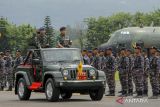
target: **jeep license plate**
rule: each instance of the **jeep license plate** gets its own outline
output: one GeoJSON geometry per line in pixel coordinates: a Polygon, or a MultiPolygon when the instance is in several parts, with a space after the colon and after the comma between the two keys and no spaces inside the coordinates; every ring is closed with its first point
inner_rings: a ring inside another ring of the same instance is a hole
{"type": "Polygon", "coordinates": [[[87,80],[87,77],[86,72],[81,72],[83,73],[78,73],[77,78],[77,80],[87,80]]]}

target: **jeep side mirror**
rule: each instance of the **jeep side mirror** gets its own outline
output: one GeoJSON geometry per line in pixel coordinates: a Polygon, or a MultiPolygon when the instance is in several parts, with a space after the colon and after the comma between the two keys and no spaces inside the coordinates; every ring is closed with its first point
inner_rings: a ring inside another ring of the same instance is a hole
{"type": "Polygon", "coordinates": [[[40,59],[33,59],[33,64],[37,64],[36,65],[40,64],[41,60],[40,62],[40,59]]]}

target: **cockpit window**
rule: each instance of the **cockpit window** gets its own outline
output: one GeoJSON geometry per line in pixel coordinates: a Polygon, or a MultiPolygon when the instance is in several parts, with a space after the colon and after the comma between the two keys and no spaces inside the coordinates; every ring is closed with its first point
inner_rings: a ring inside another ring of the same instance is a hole
{"type": "Polygon", "coordinates": [[[113,44],[118,42],[119,41],[131,41],[132,39],[132,34],[128,31],[120,31],[122,32],[118,32],[111,34],[111,37],[108,42],[109,44],[113,44]]]}

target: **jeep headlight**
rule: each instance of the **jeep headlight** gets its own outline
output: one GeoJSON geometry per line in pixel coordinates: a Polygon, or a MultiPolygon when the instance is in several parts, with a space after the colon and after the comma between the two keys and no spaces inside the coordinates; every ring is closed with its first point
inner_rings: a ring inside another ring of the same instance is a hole
{"type": "Polygon", "coordinates": [[[66,76],[70,73],[69,72],[68,70],[63,70],[63,75],[66,76]]]}
{"type": "Polygon", "coordinates": [[[96,75],[96,71],[94,69],[90,69],[89,72],[89,73],[91,76],[95,76],[96,75]]]}

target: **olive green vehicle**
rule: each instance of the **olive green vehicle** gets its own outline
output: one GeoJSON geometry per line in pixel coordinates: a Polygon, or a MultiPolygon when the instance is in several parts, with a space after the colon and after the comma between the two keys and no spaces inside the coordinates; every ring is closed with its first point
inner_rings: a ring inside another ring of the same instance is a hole
{"type": "Polygon", "coordinates": [[[82,60],[81,53],[80,55],[80,50],[75,48],[46,48],[44,49],[37,49],[29,50],[28,54],[24,63],[17,68],[15,76],[15,94],[17,94],[20,100],[29,100],[32,91],[33,92],[40,92],[45,93],[47,101],[58,101],[60,98],[65,99],[69,99],[71,98],[73,93],[82,93],[89,94],[93,101],[97,101],[102,100],[106,85],[106,79],[105,75],[103,71],[100,71],[89,65],[80,65],[82,60]],[[82,69],[82,72],[78,72],[80,71],[77,69],[82,69]],[[80,67],[82,68],[77,68],[80,67]]]}
{"type": "Polygon", "coordinates": [[[157,46],[155,47],[160,48],[160,27],[127,27],[129,28],[124,28],[116,31],[110,35],[110,38],[107,43],[102,44],[100,47],[100,48],[104,48],[104,49],[108,47],[112,47],[115,52],[116,52],[117,50],[118,52],[121,47],[125,47],[129,49],[133,49],[134,44],[135,45],[138,45],[142,47],[142,48],[147,50],[149,48],[153,46],[157,46]]]}

